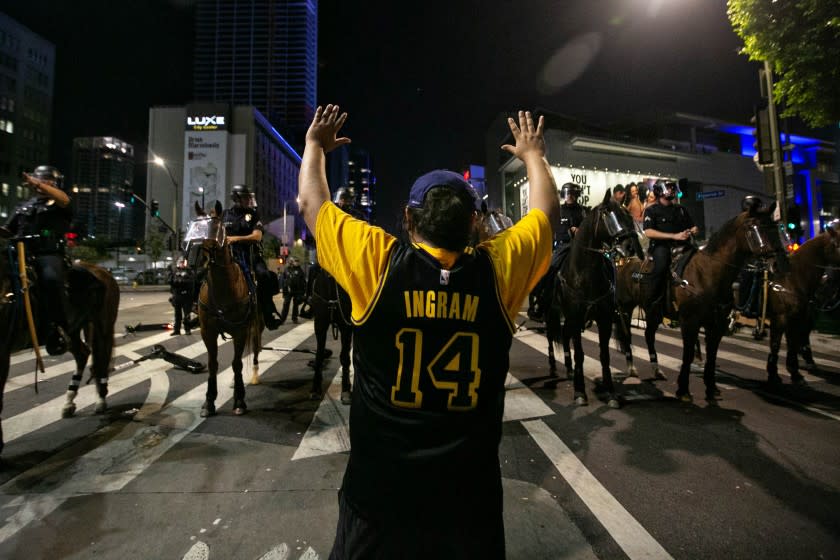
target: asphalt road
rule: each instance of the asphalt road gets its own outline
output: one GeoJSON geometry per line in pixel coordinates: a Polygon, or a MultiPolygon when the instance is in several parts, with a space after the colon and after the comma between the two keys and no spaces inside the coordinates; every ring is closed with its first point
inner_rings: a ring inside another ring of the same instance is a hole
{"type": "MultiPolygon", "coordinates": [[[[259,360],[261,384],[247,387],[248,414],[237,418],[231,412],[230,344],[222,344],[218,417],[199,418],[207,376],[185,372],[158,358],[120,368],[160,344],[172,351],[204,362],[204,347],[199,335],[170,337],[167,330],[125,334],[125,325],[165,323],[173,318],[164,291],[123,291],[107,413],[95,416],[92,384],[79,391],[77,417],[61,420],[60,411],[72,366],[69,355],[49,359],[37,393],[32,389],[33,353],[14,354],[2,417],[6,444],[0,476],[0,558],[127,559],[326,559],[329,553],[337,517],[337,493],[347,458],[347,407],[340,404],[337,378],[322,401],[310,400],[312,325],[306,322],[266,333],[259,360]]],[[[754,341],[747,331],[724,339],[718,363],[722,401],[705,403],[701,377],[692,375],[693,404],[680,403],[673,397],[680,344],[677,330],[660,328],[658,349],[668,380],[652,381],[640,330],[633,332],[639,378],[626,378],[620,386],[624,407],[611,410],[594,390],[600,367],[593,357],[586,360],[590,405],[574,406],[570,381],[548,376],[545,337],[525,318],[512,347],[503,440],[500,448],[509,559],[716,558],[837,558],[840,550],[840,453],[840,355],[837,337],[815,335],[812,340],[820,370],[806,374],[808,385],[771,388],[763,382],[767,343],[754,341]]],[[[595,334],[586,332],[586,356],[596,356],[595,334]]],[[[620,374],[625,359],[613,350],[613,371],[620,374]]],[[[339,364],[329,361],[329,383],[339,364]]]]}

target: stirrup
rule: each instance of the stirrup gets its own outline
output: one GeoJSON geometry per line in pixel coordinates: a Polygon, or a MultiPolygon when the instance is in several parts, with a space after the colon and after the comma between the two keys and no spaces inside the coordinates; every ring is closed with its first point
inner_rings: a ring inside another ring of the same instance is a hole
{"type": "Polygon", "coordinates": [[[45,347],[48,354],[52,356],[56,356],[66,353],[68,350],[70,341],[69,337],[63,327],[55,325],[48,335],[45,343],[45,347]]]}

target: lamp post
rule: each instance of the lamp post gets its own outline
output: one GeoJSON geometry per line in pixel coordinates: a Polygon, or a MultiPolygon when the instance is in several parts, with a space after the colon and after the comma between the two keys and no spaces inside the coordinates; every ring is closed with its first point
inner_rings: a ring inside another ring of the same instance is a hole
{"type": "Polygon", "coordinates": [[[180,230],[180,226],[177,222],[178,195],[179,185],[168,166],[166,165],[166,161],[158,155],[153,155],[153,163],[165,169],[174,187],[174,201],[172,209],[172,224],[174,235],[173,260],[176,251],[180,245],[179,234],[180,230]]]}
{"type": "Polygon", "coordinates": [[[205,191],[204,187],[198,187],[198,191],[191,191],[191,194],[198,196],[199,194],[201,197],[201,207],[204,208],[205,204],[205,191]]]}
{"type": "Polygon", "coordinates": [[[117,241],[116,250],[116,267],[119,267],[120,249],[121,234],[122,216],[122,211],[126,204],[118,201],[113,204],[118,208],[119,217],[118,215],[117,241]]]}

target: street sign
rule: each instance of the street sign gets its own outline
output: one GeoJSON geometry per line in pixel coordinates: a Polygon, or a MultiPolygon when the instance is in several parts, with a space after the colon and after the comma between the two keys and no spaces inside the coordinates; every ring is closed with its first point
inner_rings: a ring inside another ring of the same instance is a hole
{"type": "Polygon", "coordinates": [[[699,201],[706,200],[704,199],[719,198],[725,196],[725,190],[714,190],[716,191],[696,192],[696,200],[699,201]]]}

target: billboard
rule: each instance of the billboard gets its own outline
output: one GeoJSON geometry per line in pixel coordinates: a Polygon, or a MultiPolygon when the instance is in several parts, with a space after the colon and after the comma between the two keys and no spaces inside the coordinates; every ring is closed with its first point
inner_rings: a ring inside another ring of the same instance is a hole
{"type": "Polygon", "coordinates": [[[188,105],[186,113],[184,145],[184,169],[181,217],[183,222],[179,225],[182,229],[194,214],[194,202],[204,203],[209,206],[219,199],[225,205],[225,192],[227,172],[229,106],[225,104],[188,105]]]}
{"type": "MultiPolygon", "coordinates": [[[[607,190],[612,188],[619,184],[626,186],[632,182],[642,186],[641,190],[648,187],[658,180],[676,180],[676,179],[664,176],[647,176],[625,172],[568,167],[550,166],[558,189],[564,184],[569,182],[578,184],[581,188],[581,195],[578,201],[582,206],[593,207],[601,203],[607,190]]],[[[525,215],[529,209],[528,198],[528,188],[529,184],[526,180],[520,187],[520,195],[521,215],[525,215]]]]}

